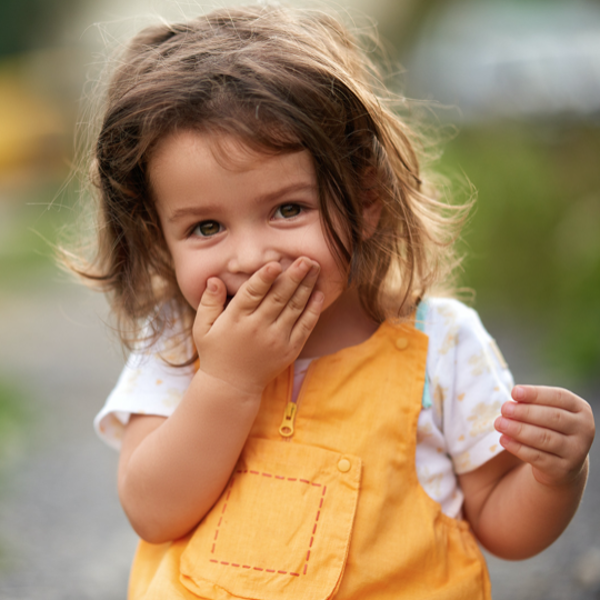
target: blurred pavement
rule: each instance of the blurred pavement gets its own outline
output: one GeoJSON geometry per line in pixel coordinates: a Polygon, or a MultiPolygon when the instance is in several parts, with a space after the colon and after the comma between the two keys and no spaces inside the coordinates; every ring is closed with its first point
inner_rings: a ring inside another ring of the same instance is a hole
{"type": "MultiPolygon", "coordinates": [[[[0,365],[3,373],[22,380],[34,401],[35,421],[20,444],[15,445],[10,464],[4,468],[0,496],[0,600],[125,600],[127,576],[136,540],[119,506],[116,490],[116,453],[97,440],[90,424],[120,372],[122,358],[116,344],[110,345],[107,328],[101,323],[105,308],[102,298],[70,283],[51,282],[0,295],[0,365]]],[[[563,537],[552,547],[534,559],[518,564],[491,559],[494,600],[590,600],[600,598],[600,441],[593,448],[591,480],[580,511],[563,537]]],[[[502,326],[502,336],[488,323],[490,330],[495,334],[509,362],[513,361],[518,378],[523,381],[528,377],[526,346],[502,326]]],[[[600,422],[600,396],[588,397],[600,422]]]]}

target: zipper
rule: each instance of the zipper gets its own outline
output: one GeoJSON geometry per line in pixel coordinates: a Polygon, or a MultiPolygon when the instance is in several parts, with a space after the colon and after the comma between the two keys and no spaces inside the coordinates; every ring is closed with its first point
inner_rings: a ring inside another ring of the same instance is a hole
{"type": "Polygon", "coordinates": [[[285,438],[289,438],[293,436],[294,432],[294,423],[295,417],[297,410],[297,405],[294,401],[289,401],[286,406],[284,412],[283,419],[279,429],[279,434],[285,438]]]}
{"type": "MultiPolygon", "coordinates": [[[[311,361],[308,367],[303,381],[297,397],[295,400],[289,400],[285,407],[282,421],[279,430],[280,435],[288,441],[294,435],[295,429],[295,420],[301,400],[304,394],[305,385],[310,373],[314,361],[311,361]]],[[[292,395],[294,380],[294,369],[292,366],[290,389],[290,395],[292,395]]]]}

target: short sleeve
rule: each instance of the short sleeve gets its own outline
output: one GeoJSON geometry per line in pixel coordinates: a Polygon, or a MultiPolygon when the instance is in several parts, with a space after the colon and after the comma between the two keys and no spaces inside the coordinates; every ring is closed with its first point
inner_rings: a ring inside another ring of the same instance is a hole
{"type": "Polygon", "coordinates": [[[455,473],[460,474],[474,470],[502,451],[502,447],[499,443],[500,434],[494,428],[494,421],[499,416],[502,404],[510,399],[510,391],[513,385],[512,376],[494,340],[485,329],[477,313],[456,300],[444,299],[428,299],[428,332],[430,339],[428,366],[431,393],[435,411],[440,419],[447,452],[452,461],[455,473]]]}
{"type": "Polygon", "coordinates": [[[172,414],[189,386],[194,373],[194,367],[173,367],[166,361],[174,355],[165,354],[165,345],[159,342],[155,351],[132,353],[129,358],[115,386],[102,409],[94,418],[94,427],[100,438],[113,448],[120,449],[122,434],[131,414],[144,414],[168,417],[172,414]]]}

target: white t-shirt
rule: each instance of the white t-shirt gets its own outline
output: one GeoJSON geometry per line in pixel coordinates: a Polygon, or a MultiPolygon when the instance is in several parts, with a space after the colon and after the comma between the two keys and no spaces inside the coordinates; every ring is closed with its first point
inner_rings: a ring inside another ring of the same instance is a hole
{"type": "MultiPolygon", "coordinates": [[[[511,374],[494,341],[484,328],[476,312],[458,301],[444,298],[428,298],[423,330],[429,338],[427,368],[431,408],[422,408],[418,422],[416,458],[416,468],[420,483],[429,496],[441,504],[444,513],[455,518],[461,515],[463,496],[458,484],[457,475],[474,470],[502,451],[498,433],[492,426],[502,404],[509,399],[513,382],[511,374]]],[[[131,414],[171,416],[189,385],[194,373],[194,368],[171,368],[162,358],[173,361],[178,359],[166,345],[159,342],[154,353],[134,353],[130,356],[117,384],[94,421],[95,430],[107,444],[119,450],[123,429],[131,414]]],[[[304,371],[309,364],[302,360],[297,371],[304,371]]]]}

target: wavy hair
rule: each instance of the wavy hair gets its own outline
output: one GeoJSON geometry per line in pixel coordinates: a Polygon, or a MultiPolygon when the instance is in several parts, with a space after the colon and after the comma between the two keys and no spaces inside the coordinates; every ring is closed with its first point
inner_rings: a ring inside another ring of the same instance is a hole
{"type": "Polygon", "coordinates": [[[179,291],[150,188],[148,166],[153,150],[165,136],[179,129],[230,134],[260,152],[285,153],[308,150],[315,164],[323,229],[338,261],[347,269],[365,310],[375,321],[409,316],[419,299],[436,286],[447,284],[456,262],[452,246],[467,209],[440,201],[420,173],[417,137],[395,111],[404,100],[386,90],[378,69],[365,48],[378,49],[374,36],[356,36],[325,13],[272,6],[221,9],[187,22],[147,27],[133,38],[118,63],[108,87],[102,121],[91,164],[91,178],[99,205],[97,235],[93,259],[72,268],[107,292],[122,342],[130,349],[143,338],[151,344],[163,333],[168,313],[190,326],[194,315],[179,291]],[[374,233],[364,240],[363,207],[370,201],[381,202],[381,215],[374,233]],[[167,304],[175,310],[160,311],[167,304]]]}

